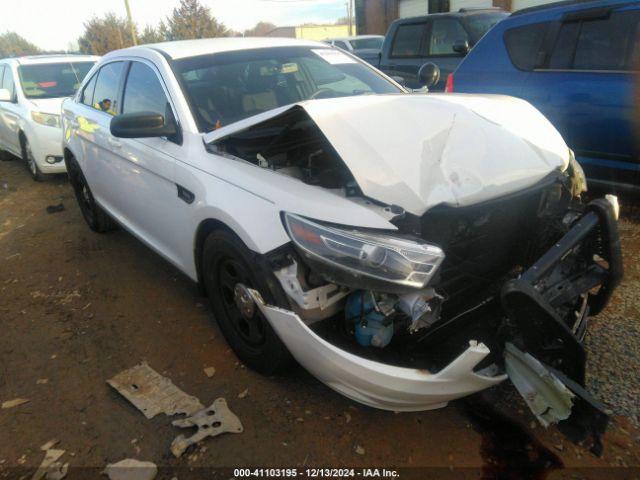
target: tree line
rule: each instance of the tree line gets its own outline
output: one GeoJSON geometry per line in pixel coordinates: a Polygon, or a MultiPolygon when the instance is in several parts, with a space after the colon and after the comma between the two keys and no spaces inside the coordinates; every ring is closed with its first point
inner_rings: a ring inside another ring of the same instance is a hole
{"type": "MultiPolygon", "coordinates": [[[[81,53],[102,55],[112,50],[124,48],[134,45],[132,34],[136,36],[138,44],[155,43],[165,41],[237,36],[262,36],[277,27],[269,22],[258,22],[254,27],[243,32],[237,32],[228,28],[214,17],[210,8],[205,6],[198,0],[180,0],[179,5],[173,9],[172,13],[156,26],[145,26],[141,31],[137,25],[131,29],[126,18],[111,13],[98,17],[94,17],[84,23],[84,31],[77,41],[77,50],[81,53]]],[[[45,53],[38,47],[14,32],[0,33],[0,58],[45,53]]]]}

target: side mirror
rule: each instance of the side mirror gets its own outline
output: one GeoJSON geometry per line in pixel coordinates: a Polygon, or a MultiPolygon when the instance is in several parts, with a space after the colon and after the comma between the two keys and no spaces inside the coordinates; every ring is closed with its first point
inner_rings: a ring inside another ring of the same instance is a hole
{"type": "Polygon", "coordinates": [[[137,112],[139,113],[122,114],[112,118],[110,124],[110,130],[112,135],[119,138],[140,138],[163,137],[176,137],[179,132],[174,121],[165,122],[165,117],[159,114],[150,112],[137,112]]]}
{"type": "Polygon", "coordinates": [[[440,79],[440,70],[438,66],[430,62],[423,65],[420,69],[418,73],[418,82],[424,87],[431,87],[438,83],[440,79]]]}
{"type": "Polygon", "coordinates": [[[468,41],[466,40],[462,40],[454,42],[453,47],[452,46],[454,52],[465,55],[470,51],[470,45],[468,41]]]}
{"type": "Polygon", "coordinates": [[[8,89],[0,89],[0,102],[13,102],[13,99],[11,93],[8,89]]]}

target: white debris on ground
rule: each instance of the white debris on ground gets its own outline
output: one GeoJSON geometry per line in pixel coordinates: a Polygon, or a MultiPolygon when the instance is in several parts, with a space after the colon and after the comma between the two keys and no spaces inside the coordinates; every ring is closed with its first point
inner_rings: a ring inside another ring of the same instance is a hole
{"type": "Polygon", "coordinates": [[[198,431],[188,438],[181,434],[175,438],[171,445],[171,451],[176,457],[180,457],[190,446],[199,442],[208,437],[216,436],[225,433],[241,433],[243,428],[239,418],[228,409],[225,399],[221,398],[216,399],[212,405],[205,408],[197,398],[187,394],[173,384],[171,380],[159,374],[144,362],[114,376],[106,382],[115,389],[128,400],[149,419],[161,413],[171,416],[177,414],[186,414],[185,418],[176,420],[171,423],[181,428],[196,427],[198,431]]]}
{"type": "Polygon", "coordinates": [[[58,460],[64,455],[65,450],[50,448],[57,443],[57,440],[51,440],[40,448],[45,451],[45,456],[40,465],[34,474],[31,480],[61,480],[66,477],[70,463],[63,463],[58,460]]]}
{"type": "Polygon", "coordinates": [[[242,433],[243,427],[238,417],[230,411],[224,399],[218,397],[211,406],[198,412],[191,416],[186,418],[173,421],[172,424],[182,428],[197,427],[197,431],[193,436],[186,438],[183,434],[176,437],[172,443],[171,450],[175,457],[179,457],[186,451],[188,447],[199,442],[208,437],[213,437],[225,433],[242,433]]]}
{"type": "Polygon", "coordinates": [[[125,459],[116,463],[107,465],[103,473],[108,476],[110,480],[152,480],[156,477],[158,469],[154,463],[146,461],[141,461],[134,459],[125,459]]]}
{"type": "Polygon", "coordinates": [[[205,367],[204,370],[205,375],[209,378],[212,378],[214,375],[216,371],[215,367],[205,367]]]}
{"type": "Polygon", "coordinates": [[[27,399],[21,398],[17,398],[15,399],[3,402],[1,406],[2,409],[7,409],[16,407],[24,404],[29,402],[31,400],[27,399]]]}

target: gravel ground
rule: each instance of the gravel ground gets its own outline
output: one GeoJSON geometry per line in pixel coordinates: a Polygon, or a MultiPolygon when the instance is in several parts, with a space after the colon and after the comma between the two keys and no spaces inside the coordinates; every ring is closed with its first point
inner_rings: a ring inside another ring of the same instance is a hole
{"type": "Polygon", "coordinates": [[[638,206],[631,206],[624,215],[624,206],[626,202],[638,202],[638,199],[627,199],[622,201],[624,217],[619,225],[622,242],[625,272],[625,277],[621,285],[614,294],[612,301],[605,311],[593,319],[585,341],[588,354],[587,383],[589,389],[615,413],[628,417],[636,426],[640,426],[640,348],[640,242],[640,210],[638,206]]]}

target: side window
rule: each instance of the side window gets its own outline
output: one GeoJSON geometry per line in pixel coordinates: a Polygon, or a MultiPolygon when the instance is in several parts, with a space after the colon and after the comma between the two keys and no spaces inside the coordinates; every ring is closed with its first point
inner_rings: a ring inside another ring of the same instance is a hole
{"type": "Polygon", "coordinates": [[[115,62],[106,65],[101,68],[98,74],[93,97],[93,107],[103,111],[111,115],[115,115],[119,113],[119,107],[117,97],[123,66],[123,62],[115,62]]]}
{"type": "Polygon", "coordinates": [[[160,114],[164,116],[167,114],[168,100],[157,76],[152,68],[140,62],[133,62],[129,71],[126,83],[123,102],[123,113],[150,112],[160,114]]]}
{"type": "Polygon", "coordinates": [[[0,65],[0,88],[2,88],[3,75],[5,68],[5,66],[4,65],[0,65]]]}
{"type": "Polygon", "coordinates": [[[12,72],[10,67],[6,66],[4,70],[4,74],[3,75],[1,88],[6,89],[9,91],[12,97],[15,95],[15,85],[12,72]]]}
{"type": "Polygon", "coordinates": [[[431,32],[429,44],[429,54],[434,56],[441,55],[458,55],[453,48],[454,44],[459,42],[470,41],[467,32],[459,21],[453,18],[432,19],[431,26],[431,32]]]}
{"type": "Polygon", "coordinates": [[[627,63],[628,53],[633,45],[635,29],[638,23],[638,15],[634,12],[619,12],[613,14],[607,19],[583,21],[580,29],[573,64],[573,69],[584,70],[626,70],[630,68],[627,63]]]}
{"type": "Polygon", "coordinates": [[[540,62],[540,56],[542,44],[546,31],[548,23],[545,22],[517,27],[507,30],[504,35],[505,44],[510,58],[513,64],[519,69],[529,71],[537,67],[540,62]]]}
{"type": "Polygon", "coordinates": [[[334,45],[344,50],[346,50],[348,51],[349,49],[345,42],[341,41],[336,41],[334,45]]]}
{"type": "Polygon", "coordinates": [[[80,101],[84,104],[88,106],[93,106],[93,102],[94,92],[98,75],[96,72],[92,77],[83,90],[80,101]]]}
{"type": "Polygon", "coordinates": [[[571,68],[576,47],[577,40],[580,29],[580,22],[570,22],[562,25],[555,42],[555,45],[551,54],[548,67],[551,69],[567,69],[571,68]]]}
{"type": "Polygon", "coordinates": [[[406,57],[417,57],[421,56],[421,46],[423,37],[425,32],[426,24],[422,23],[420,24],[403,24],[398,27],[393,43],[391,57],[399,58],[406,57]]]}

